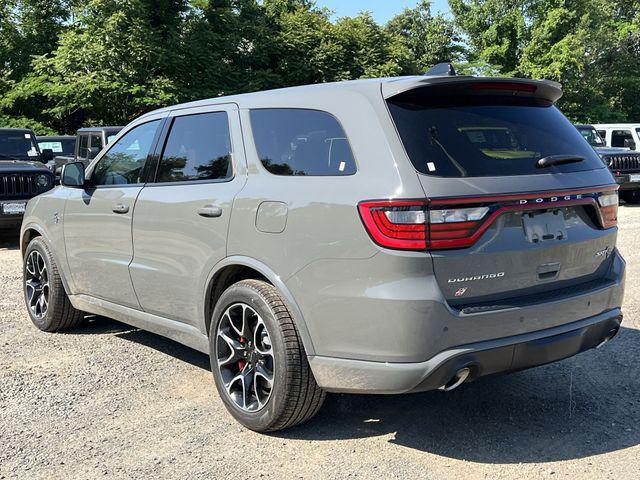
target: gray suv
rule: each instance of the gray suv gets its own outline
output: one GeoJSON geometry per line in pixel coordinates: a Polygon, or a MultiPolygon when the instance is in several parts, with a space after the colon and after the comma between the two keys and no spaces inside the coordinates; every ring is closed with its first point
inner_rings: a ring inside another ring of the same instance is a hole
{"type": "Polygon", "coordinates": [[[620,329],[625,265],[616,247],[618,188],[602,160],[554,105],[562,93],[558,84],[544,81],[456,76],[446,74],[314,85],[200,101],[154,111],[133,121],[85,169],[81,163],[66,164],[59,187],[29,202],[21,233],[25,299],[31,319],[40,330],[55,331],[80,325],[85,313],[103,315],[163,335],[210,355],[215,384],[226,407],[239,422],[255,431],[271,431],[293,426],[315,415],[328,392],[391,394],[453,388],[479,377],[553,362],[608,342],[620,329]]]}

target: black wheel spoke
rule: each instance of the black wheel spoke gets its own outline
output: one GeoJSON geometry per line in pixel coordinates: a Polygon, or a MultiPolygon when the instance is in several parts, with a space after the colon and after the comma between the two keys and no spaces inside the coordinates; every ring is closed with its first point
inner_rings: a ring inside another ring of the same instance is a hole
{"type": "Polygon", "coordinates": [[[218,368],[228,395],[238,407],[246,411],[257,411],[264,407],[270,398],[273,387],[274,377],[274,360],[271,341],[265,324],[260,316],[251,306],[241,303],[229,306],[222,316],[218,326],[216,348],[217,361],[218,368]]]}
{"type": "Polygon", "coordinates": [[[48,309],[50,288],[49,290],[48,273],[46,263],[42,255],[37,250],[33,250],[26,259],[25,270],[25,289],[28,305],[34,318],[42,319],[46,314],[48,309]]]}

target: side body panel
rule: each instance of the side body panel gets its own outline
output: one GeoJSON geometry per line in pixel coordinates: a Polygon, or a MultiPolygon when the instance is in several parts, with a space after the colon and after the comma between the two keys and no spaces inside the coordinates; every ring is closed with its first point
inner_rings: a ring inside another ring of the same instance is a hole
{"type": "Polygon", "coordinates": [[[205,332],[205,323],[201,313],[204,299],[202,286],[214,265],[225,258],[229,222],[232,216],[233,199],[246,181],[246,166],[237,107],[233,105],[207,108],[174,111],[171,116],[226,111],[229,119],[233,154],[234,175],[230,180],[147,184],[139,196],[133,221],[133,243],[135,254],[130,269],[135,290],[143,309],[150,313],[193,325],[205,332]],[[198,210],[208,206],[221,209],[220,217],[202,217],[198,210]]]}

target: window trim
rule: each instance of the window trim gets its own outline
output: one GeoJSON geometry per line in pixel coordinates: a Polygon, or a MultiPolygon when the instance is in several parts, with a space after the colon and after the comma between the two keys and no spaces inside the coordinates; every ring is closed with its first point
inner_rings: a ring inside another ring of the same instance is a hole
{"type": "Polygon", "coordinates": [[[342,123],[338,117],[332,113],[328,111],[316,108],[294,107],[273,106],[269,107],[247,108],[250,125],[251,140],[259,168],[268,174],[278,178],[332,178],[351,177],[357,175],[360,171],[359,164],[354,151],[352,147],[352,143],[348,134],[342,123]],[[343,132],[351,153],[351,156],[354,162],[355,172],[342,175],[334,175],[330,174],[322,175],[280,175],[270,172],[264,165],[259,153],[255,135],[253,121],[251,112],[261,110],[286,110],[309,111],[327,114],[334,119],[343,132]]]}
{"type": "Polygon", "coordinates": [[[158,117],[139,123],[132,125],[129,129],[123,128],[118,134],[118,138],[110,146],[108,150],[103,150],[98,157],[95,158],[90,165],[91,169],[88,173],[87,180],[88,184],[86,188],[88,190],[123,188],[131,188],[145,186],[150,172],[145,168],[150,161],[153,161],[160,137],[160,135],[163,131],[166,121],[166,117],[158,117]],[[142,126],[157,121],[159,124],[153,138],[152,143],[142,168],[142,182],[129,184],[103,185],[93,185],[93,175],[97,166],[109,153],[117,144],[119,140],[135,129],[142,126]]]}
{"type": "Polygon", "coordinates": [[[196,112],[172,116],[166,118],[162,130],[162,134],[154,154],[156,164],[150,180],[145,185],[145,187],[192,185],[215,183],[228,183],[234,180],[236,176],[235,154],[233,140],[231,119],[228,110],[224,109],[217,109],[200,112],[196,112]],[[226,115],[229,134],[229,139],[231,150],[230,155],[231,167],[232,171],[230,176],[220,179],[187,180],[168,182],[159,182],[158,178],[161,162],[174,124],[176,119],[191,116],[211,114],[212,113],[223,113],[226,115]]]}

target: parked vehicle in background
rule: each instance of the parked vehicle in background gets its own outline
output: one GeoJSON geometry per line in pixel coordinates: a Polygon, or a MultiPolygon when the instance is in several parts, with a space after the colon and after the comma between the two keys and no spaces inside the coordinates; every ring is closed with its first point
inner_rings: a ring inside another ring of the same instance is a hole
{"type": "Polygon", "coordinates": [[[57,156],[54,158],[56,169],[69,162],[80,161],[86,165],[109,143],[113,140],[123,127],[121,126],[103,126],[101,127],[89,127],[79,129],[75,138],[75,146],[73,151],[68,154],[57,156]]]}
{"type": "MultiPolygon", "coordinates": [[[[636,203],[640,202],[640,153],[629,148],[617,147],[607,147],[606,143],[596,129],[595,125],[576,125],[576,127],[582,135],[594,148],[599,155],[612,172],[616,181],[620,186],[620,197],[628,203],[636,203]]],[[[606,136],[607,130],[601,130],[606,136]]],[[[612,137],[615,130],[611,130],[612,137]]]]}
{"type": "Polygon", "coordinates": [[[21,237],[26,308],[35,326],[49,332],[79,325],[85,312],[112,317],[209,353],[216,387],[227,409],[241,424],[258,431],[276,431],[308,420],[321,408],[326,391],[384,394],[453,389],[485,375],[523,369],[562,359],[605,343],[617,335],[622,319],[625,263],[616,247],[618,189],[608,168],[554,104],[563,93],[556,82],[448,75],[452,67],[439,67],[426,76],[364,80],[307,86],[205,100],[154,111],[135,120],[85,168],[80,162],[64,165],[61,186],[29,203],[21,237]]]}
{"type": "Polygon", "coordinates": [[[52,173],[43,163],[52,158],[52,153],[50,149],[40,150],[33,131],[26,129],[1,128],[0,133],[0,229],[15,228],[19,226],[22,220],[27,201],[31,198],[52,188],[54,184],[54,177],[52,173]]]}
{"type": "Polygon", "coordinates": [[[616,124],[595,124],[593,125],[600,136],[605,142],[606,146],[620,148],[628,148],[632,150],[640,149],[640,123],[618,123],[616,124]]]}
{"type": "Polygon", "coordinates": [[[54,155],[73,156],[75,152],[76,138],[75,136],[37,136],[37,142],[40,150],[51,149],[54,155]]]}

